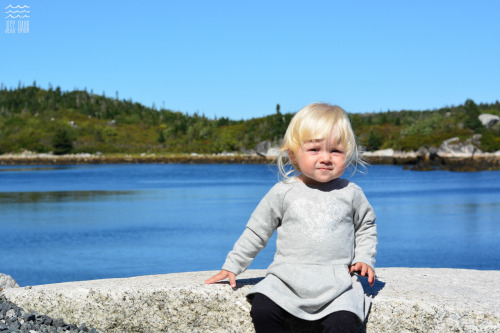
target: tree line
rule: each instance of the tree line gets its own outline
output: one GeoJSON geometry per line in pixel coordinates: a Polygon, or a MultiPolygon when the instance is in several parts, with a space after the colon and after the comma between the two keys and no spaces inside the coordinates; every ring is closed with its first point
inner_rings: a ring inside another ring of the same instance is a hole
{"type": "MultiPolygon", "coordinates": [[[[294,113],[282,113],[278,104],[269,116],[244,120],[234,120],[224,117],[211,119],[200,113],[189,114],[164,108],[148,107],[134,101],[119,99],[118,92],[115,98],[85,90],[61,91],[60,87],[43,89],[34,85],[26,87],[19,86],[15,89],[0,86],[0,153],[13,153],[25,150],[40,153],[52,152],[56,154],[77,153],[160,153],[196,153],[249,152],[259,143],[265,141],[278,145],[294,113]]],[[[435,110],[413,111],[407,110],[349,114],[355,132],[361,144],[369,151],[388,148],[407,151],[416,150],[423,146],[439,146],[443,140],[456,136],[464,140],[475,134],[481,134],[481,150],[486,151],[500,150],[500,123],[490,129],[484,127],[478,119],[480,113],[500,114],[500,103],[478,104],[468,99],[463,105],[440,108],[435,110]]]]}

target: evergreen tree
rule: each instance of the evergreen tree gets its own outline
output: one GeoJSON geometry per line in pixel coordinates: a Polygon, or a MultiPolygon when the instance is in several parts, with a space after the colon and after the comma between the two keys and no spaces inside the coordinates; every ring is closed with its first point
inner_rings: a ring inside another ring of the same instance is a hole
{"type": "Polygon", "coordinates": [[[285,120],[283,115],[280,111],[280,104],[276,104],[276,113],[274,116],[272,127],[274,128],[272,130],[273,140],[278,140],[282,138],[285,133],[287,124],[285,124],[285,120]]]}
{"type": "Polygon", "coordinates": [[[374,151],[378,150],[381,146],[382,144],[382,140],[380,136],[375,134],[373,131],[374,130],[370,130],[367,141],[366,145],[366,149],[369,151],[374,151]]]}
{"type": "Polygon", "coordinates": [[[166,142],[166,140],[164,136],[163,131],[160,130],[158,135],[157,142],[162,144],[166,142]]]}
{"type": "Polygon", "coordinates": [[[59,155],[67,154],[71,152],[73,148],[71,137],[68,131],[64,128],[59,128],[56,132],[53,138],[52,143],[52,144],[54,148],[54,154],[59,155]]]}
{"type": "Polygon", "coordinates": [[[480,114],[479,109],[475,102],[473,100],[469,99],[464,103],[464,107],[466,111],[466,119],[464,123],[464,126],[476,132],[480,131],[483,127],[482,123],[481,122],[478,118],[480,114]]]}
{"type": "Polygon", "coordinates": [[[96,142],[104,142],[103,135],[102,136],[102,131],[98,128],[94,130],[94,138],[96,142]]]}

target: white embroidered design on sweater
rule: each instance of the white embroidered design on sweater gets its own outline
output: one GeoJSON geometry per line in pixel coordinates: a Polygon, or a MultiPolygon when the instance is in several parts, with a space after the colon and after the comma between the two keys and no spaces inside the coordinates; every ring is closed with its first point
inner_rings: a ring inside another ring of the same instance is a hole
{"type": "Polygon", "coordinates": [[[324,197],[316,200],[301,198],[294,201],[292,208],[292,215],[300,225],[299,228],[302,232],[314,240],[321,242],[331,235],[335,230],[341,219],[339,208],[334,197],[324,197]]]}

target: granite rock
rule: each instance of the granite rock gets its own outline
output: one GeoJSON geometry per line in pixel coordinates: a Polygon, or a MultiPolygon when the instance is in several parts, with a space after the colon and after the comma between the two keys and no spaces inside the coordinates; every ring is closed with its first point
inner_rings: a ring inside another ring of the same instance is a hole
{"type": "Polygon", "coordinates": [[[3,289],[11,288],[15,288],[19,287],[19,286],[15,280],[9,275],[0,273],[0,288],[3,289]]]}
{"type": "Polygon", "coordinates": [[[482,151],[478,149],[474,143],[478,141],[476,137],[465,142],[461,142],[458,137],[454,137],[444,141],[439,148],[438,154],[442,157],[449,156],[463,156],[465,157],[472,156],[476,153],[482,153],[482,151]]]}
{"type": "MultiPolygon", "coordinates": [[[[264,276],[265,270],[249,270],[239,276],[234,291],[226,281],[207,286],[203,281],[217,272],[192,272],[118,279],[110,279],[64,283],[20,288],[5,289],[3,293],[8,300],[30,311],[35,311],[79,325],[85,323],[103,332],[254,332],[249,315],[250,305],[243,294],[264,276]]],[[[361,278],[367,294],[373,297],[372,309],[367,320],[359,330],[369,332],[500,332],[500,271],[489,271],[417,268],[377,268],[377,282],[370,288],[365,279],[361,278]]]]}
{"type": "Polygon", "coordinates": [[[482,114],[478,117],[482,124],[489,129],[490,129],[494,127],[496,123],[500,122],[500,118],[498,115],[486,114],[482,114]]]}
{"type": "Polygon", "coordinates": [[[272,145],[270,141],[266,140],[259,143],[255,146],[255,150],[258,155],[265,157],[267,153],[267,152],[271,147],[272,145]]]}

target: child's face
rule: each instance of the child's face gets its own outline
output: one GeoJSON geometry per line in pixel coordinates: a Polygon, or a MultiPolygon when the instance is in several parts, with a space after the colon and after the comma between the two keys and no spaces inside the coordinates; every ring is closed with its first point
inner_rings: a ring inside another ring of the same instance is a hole
{"type": "Polygon", "coordinates": [[[331,142],[327,139],[323,139],[321,140],[309,141],[304,143],[301,148],[292,154],[294,161],[299,167],[302,174],[299,178],[305,183],[315,185],[313,184],[325,183],[338,178],[342,175],[345,169],[346,154],[343,145],[339,143],[331,142]]]}

